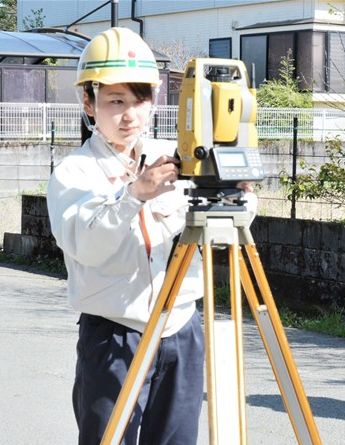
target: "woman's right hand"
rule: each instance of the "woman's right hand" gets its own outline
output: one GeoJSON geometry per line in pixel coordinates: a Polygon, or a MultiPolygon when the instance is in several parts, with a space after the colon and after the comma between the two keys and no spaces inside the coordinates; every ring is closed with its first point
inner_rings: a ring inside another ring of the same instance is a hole
{"type": "Polygon", "coordinates": [[[177,180],[178,174],[178,166],[179,162],[176,158],[168,156],[161,156],[150,166],[145,167],[137,179],[128,186],[128,190],[130,194],[141,201],[146,201],[154,198],[166,192],[173,190],[175,187],[173,183],[177,180]]]}

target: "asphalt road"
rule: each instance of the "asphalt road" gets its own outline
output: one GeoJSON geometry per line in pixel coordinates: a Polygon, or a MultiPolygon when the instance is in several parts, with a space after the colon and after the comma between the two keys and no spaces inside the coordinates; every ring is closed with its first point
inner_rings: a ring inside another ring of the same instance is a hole
{"type": "MultiPolygon", "coordinates": [[[[77,336],[77,315],[68,306],[66,299],[66,281],[0,264],[0,330],[1,334],[0,361],[0,383],[1,387],[0,408],[0,445],[47,445],[77,445],[77,433],[71,403],[71,390],[73,382],[75,359],[75,344],[77,336]]],[[[345,445],[345,373],[344,368],[345,340],[306,332],[294,329],[287,329],[289,342],[324,445],[345,445]]],[[[255,325],[245,321],[244,326],[245,362],[245,381],[246,385],[248,445],[288,445],[297,443],[288,417],[284,409],[277,386],[255,325]]],[[[206,396],[200,421],[200,434],[198,445],[208,445],[207,401],[206,396]]]]}

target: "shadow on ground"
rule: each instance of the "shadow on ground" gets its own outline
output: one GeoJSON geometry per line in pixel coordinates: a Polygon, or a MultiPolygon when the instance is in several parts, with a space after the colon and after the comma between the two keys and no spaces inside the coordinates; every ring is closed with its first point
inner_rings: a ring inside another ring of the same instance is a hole
{"type": "MultiPolygon", "coordinates": [[[[345,420],[345,401],[327,397],[313,397],[308,397],[309,402],[314,416],[318,417],[339,419],[340,420],[345,420]]],[[[286,412],[280,395],[270,395],[258,394],[247,396],[246,399],[247,403],[252,406],[267,408],[275,411],[286,412]]]]}

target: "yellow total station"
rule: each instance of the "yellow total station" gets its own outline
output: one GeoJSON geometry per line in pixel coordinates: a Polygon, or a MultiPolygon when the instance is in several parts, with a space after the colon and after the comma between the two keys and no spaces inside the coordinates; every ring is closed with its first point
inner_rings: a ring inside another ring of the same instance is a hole
{"type": "Polygon", "coordinates": [[[253,239],[249,230],[251,216],[240,198],[235,204],[225,199],[234,194],[238,180],[263,180],[263,172],[257,147],[255,90],[249,88],[248,77],[243,62],[227,59],[192,59],[188,65],[182,85],[179,106],[178,131],[178,153],[181,159],[181,175],[192,179],[196,186],[188,190],[188,195],[194,199],[186,214],[186,224],[178,243],[172,252],[165,279],[131,364],[102,439],[101,445],[121,444],[142,387],[159,346],[160,340],[197,246],[201,246],[204,275],[204,315],[209,436],[209,444],[214,445],[229,443],[239,445],[247,445],[245,393],[243,359],[242,306],[241,285],[244,290],[254,318],[258,327],[299,445],[321,445],[319,434],[299,376],[253,239]],[[229,269],[231,320],[214,320],[213,247],[229,247],[229,269]],[[243,245],[248,261],[244,259],[239,244],[243,245]],[[228,360],[224,351],[229,352],[228,360]],[[225,347],[224,338],[228,341],[225,347]]]}
{"type": "Polygon", "coordinates": [[[258,141],[256,126],[256,116],[257,108],[255,88],[250,87],[248,74],[244,63],[238,60],[222,59],[194,58],[188,63],[182,82],[179,100],[178,129],[178,146],[177,150],[181,161],[181,176],[192,177],[196,184],[203,187],[217,187],[233,185],[240,180],[263,180],[263,172],[257,149],[258,141]]]}

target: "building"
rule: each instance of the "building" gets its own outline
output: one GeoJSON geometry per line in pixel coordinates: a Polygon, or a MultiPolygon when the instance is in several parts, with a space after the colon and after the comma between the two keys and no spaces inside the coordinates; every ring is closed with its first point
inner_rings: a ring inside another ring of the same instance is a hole
{"type": "Polygon", "coordinates": [[[76,102],[76,97],[73,85],[75,78],[76,67],[81,53],[88,42],[84,36],[72,32],[66,33],[53,28],[44,32],[12,32],[0,31],[0,102],[19,103],[61,103],[76,102]]]}
{"type": "MultiPolygon", "coordinates": [[[[265,79],[271,79],[277,76],[281,59],[290,49],[301,88],[312,90],[315,103],[345,100],[345,4],[343,0],[261,0],[198,0],[192,1],[119,0],[118,15],[119,26],[127,26],[139,32],[141,27],[145,39],[154,48],[171,45],[178,40],[196,55],[207,53],[211,56],[237,58],[244,60],[249,71],[255,62],[256,84],[260,85],[265,79]]],[[[18,0],[18,27],[22,22],[24,17],[32,10],[42,8],[45,16],[45,26],[64,27],[86,14],[92,9],[105,3],[101,1],[68,0],[68,7],[62,7],[67,1],[39,0],[18,0]]],[[[70,30],[92,35],[110,26],[110,5],[107,5],[85,19],[73,25],[70,30]]]]}
{"type": "MultiPolygon", "coordinates": [[[[63,31],[57,28],[41,28],[35,31],[17,32],[0,31],[0,102],[21,103],[70,103],[77,102],[74,85],[79,57],[91,38],[82,34],[70,31],[63,31]]],[[[161,65],[160,76],[163,82],[158,97],[158,104],[166,104],[168,100],[168,81],[170,73],[166,68],[169,59],[161,53],[154,51],[154,55],[157,61],[161,65]]]]}

